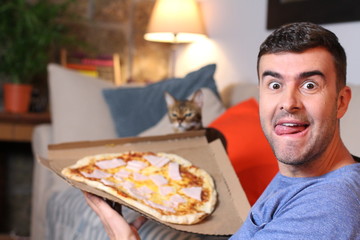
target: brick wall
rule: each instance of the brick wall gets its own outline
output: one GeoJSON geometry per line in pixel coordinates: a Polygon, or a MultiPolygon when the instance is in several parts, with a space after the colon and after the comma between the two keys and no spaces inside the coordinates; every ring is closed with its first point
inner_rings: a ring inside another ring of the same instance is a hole
{"type": "Polygon", "coordinates": [[[129,81],[144,82],[152,82],[164,79],[168,76],[168,60],[171,49],[169,44],[149,42],[143,38],[150,15],[154,4],[154,0],[75,0],[67,11],[71,16],[63,19],[70,28],[69,34],[78,40],[76,41],[82,44],[79,46],[66,47],[71,51],[76,52],[78,51],[93,55],[110,55],[115,52],[120,54],[121,58],[121,62],[122,78],[129,81]]]}

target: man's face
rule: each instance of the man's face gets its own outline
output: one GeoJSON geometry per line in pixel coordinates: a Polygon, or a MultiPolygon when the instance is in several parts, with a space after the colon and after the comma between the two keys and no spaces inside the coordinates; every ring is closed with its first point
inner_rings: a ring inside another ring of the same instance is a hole
{"type": "Polygon", "coordinates": [[[260,60],[259,67],[260,113],[261,122],[263,130],[274,151],[277,158],[280,162],[289,165],[301,165],[316,159],[322,155],[333,140],[334,134],[338,127],[338,109],[336,85],[336,74],[333,59],[329,52],[322,48],[314,48],[301,53],[295,53],[287,52],[263,55],[260,60]]]}

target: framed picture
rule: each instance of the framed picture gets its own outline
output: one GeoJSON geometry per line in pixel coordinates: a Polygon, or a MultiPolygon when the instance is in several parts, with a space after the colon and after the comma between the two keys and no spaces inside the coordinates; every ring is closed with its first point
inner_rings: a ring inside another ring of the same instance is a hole
{"type": "Polygon", "coordinates": [[[360,0],[268,0],[267,29],[273,29],[287,23],[303,21],[307,21],[319,24],[355,21],[360,21],[360,0]]]}

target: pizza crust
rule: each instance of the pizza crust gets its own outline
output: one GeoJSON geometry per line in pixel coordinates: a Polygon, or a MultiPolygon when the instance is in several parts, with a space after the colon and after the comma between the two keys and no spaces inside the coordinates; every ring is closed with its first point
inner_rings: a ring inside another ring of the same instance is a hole
{"type": "MultiPolygon", "coordinates": [[[[108,186],[96,180],[89,179],[79,174],[74,174],[72,170],[86,167],[89,165],[93,164],[97,161],[107,159],[111,159],[123,154],[128,154],[129,152],[124,153],[102,154],[92,156],[88,156],[79,160],[73,165],[62,170],[62,174],[67,178],[87,185],[103,191],[112,195],[118,198],[134,209],[144,213],[160,221],[178,224],[194,224],[199,222],[212,213],[215,207],[217,200],[217,194],[214,182],[211,176],[205,171],[192,165],[191,162],[175,154],[165,153],[156,153],[157,156],[166,157],[177,163],[182,167],[186,168],[187,171],[196,176],[202,179],[202,188],[207,190],[207,198],[205,202],[201,200],[201,203],[196,205],[196,211],[193,209],[186,210],[190,213],[181,214],[175,213],[173,214],[169,213],[163,214],[158,209],[154,208],[143,202],[133,199],[133,196],[123,196],[130,193],[122,195],[117,190],[110,186],[108,186]]],[[[126,192],[123,188],[122,192],[126,192]]]]}

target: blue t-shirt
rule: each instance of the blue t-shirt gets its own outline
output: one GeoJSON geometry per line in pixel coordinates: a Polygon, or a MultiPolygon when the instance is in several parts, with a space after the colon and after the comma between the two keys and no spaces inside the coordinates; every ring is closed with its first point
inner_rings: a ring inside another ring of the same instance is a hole
{"type": "Polygon", "coordinates": [[[286,177],[280,174],[276,175],[267,188],[252,208],[246,220],[241,228],[231,238],[231,240],[240,239],[287,240],[314,239],[319,240],[323,239],[346,240],[360,239],[360,163],[355,163],[341,168],[319,177],[301,178],[296,178],[286,177]]]}

